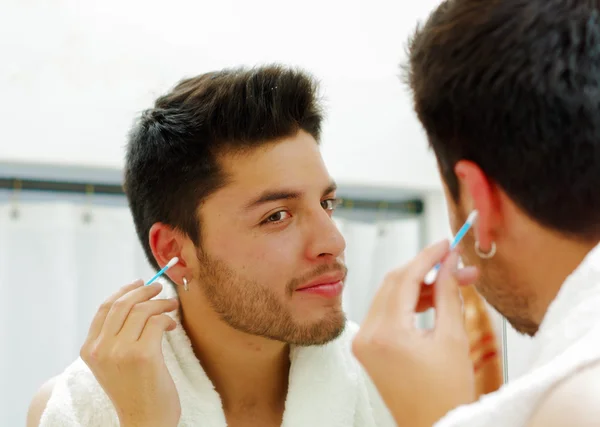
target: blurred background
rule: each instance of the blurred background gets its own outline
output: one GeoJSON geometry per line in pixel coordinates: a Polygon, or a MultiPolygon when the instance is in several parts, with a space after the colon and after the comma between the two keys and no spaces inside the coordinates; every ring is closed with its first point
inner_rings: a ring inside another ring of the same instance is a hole
{"type": "MultiPolygon", "coordinates": [[[[102,299],[124,284],[152,274],[137,241],[124,196],[120,190],[126,133],[136,115],[182,78],[225,67],[280,62],[305,68],[320,79],[327,112],[322,154],[346,201],[337,214],[337,223],[347,240],[348,282],[344,303],[350,318],[360,323],[385,272],[411,259],[425,245],[450,235],[445,207],[435,163],[400,76],[406,41],[420,19],[424,19],[439,1],[348,0],[344,1],[306,0],[300,2],[253,0],[188,1],[110,0],[87,2],[68,0],[3,0],[0,5],[0,125],[3,133],[0,142],[0,426],[23,426],[28,405],[36,389],[77,357],[91,319],[102,299]]],[[[528,339],[518,335],[492,310],[497,334],[505,349],[504,366],[510,380],[520,374],[527,360],[528,339]]],[[[432,320],[429,312],[418,320],[424,327],[432,320]]]]}

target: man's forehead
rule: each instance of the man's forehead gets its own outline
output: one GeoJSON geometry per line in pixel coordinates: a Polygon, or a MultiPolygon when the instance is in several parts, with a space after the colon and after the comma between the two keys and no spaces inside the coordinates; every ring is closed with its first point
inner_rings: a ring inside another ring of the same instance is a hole
{"type": "Polygon", "coordinates": [[[333,179],[327,173],[320,176],[307,174],[303,176],[283,176],[275,174],[271,175],[259,173],[241,180],[242,176],[232,177],[228,180],[226,185],[221,188],[218,192],[221,198],[234,199],[239,203],[247,205],[256,204],[260,201],[266,202],[281,199],[299,199],[308,195],[318,194],[319,198],[322,194],[335,191],[337,187],[333,179]]]}
{"type": "Polygon", "coordinates": [[[325,166],[316,142],[299,138],[295,138],[287,141],[271,144],[252,150],[241,152],[226,153],[219,158],[220,166],[226,177],[226,184],[219,192],[228,193],[251,198],[265,191],[280,189],[305,193],[315,191],[321,191],[332,184],[332,180],[325,166]]]}

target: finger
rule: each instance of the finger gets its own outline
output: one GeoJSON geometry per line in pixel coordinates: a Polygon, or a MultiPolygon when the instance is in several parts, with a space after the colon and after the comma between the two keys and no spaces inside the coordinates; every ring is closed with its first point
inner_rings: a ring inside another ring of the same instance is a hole
{"type": "Polygon", "coordinates": [[[463,328],[462,303],[459,288],[459,283],[455,275],[455,272],[458,260],[458,254],[453,252],[442,265],[439,277],[436,283],[436,288],[434,298],[434,302],[436,310],[436,331],[438,329],[449,330],[454,330],[459,327],[463,328]]]}
{"type": "Polygon", "coordinates": [[[150,317],[146,323],[146,324],[138,342],[146,347],[150,349],[162,346],[162,339],[164,332],[175,329],[177,325],[174,319],[166,314],[161,314],[150,317]]]}
{"type": "Polygon", "coordinates": [[[134,305],[147,301],[159,294],[162,289],[162,285],[160,282],[156,282],[150,285],[140,287],[129,292],[117,299],[113,304],[106,318],[101,334],[108,337],[117,335],[123,326],[126,319],[134,305]]]}
{"type": "Polygon", "coordinates": [[[471,285],[476,282],[479,277],[479,270],[475,267],[471,266],[469,267],[461,268],[454,274],[458,282],[459,286],[466,286],[471,285]]]}
{"type": "Polygon", "coordinates": [[[119,340],[130,342],[139,340],[149,318],[153,316],[174,311],[178,306],[178,301],[175,299],[160,299],[142,302],[133,306],[121,330],[118,334],[119,340]]]}
{"type": "MultiPolygon", "coordinates": [[[[403,280],[409,279],[417,282],[423,285],[422,288],[430,287],[430,285],[424,285],[423,281],[426,274],[439,262],[447,256],[449,247],[448,242],[445,240],[429,246],[421,252],[409,263],[405,266],[390,273],[386,278],[382,287],[382,295],[389,297],[392,289],[397,287],[396,284],[401,276],[403,280]]],[[[386,305],[389,298],[382,301],[382,305],[386,305]]]]}
{"type": "Polygon", "coordinates": [[[422,251],[409,263],[407,271],[407,279],[421,283],[422,283],[426,275],[435,265],[444,261],[447,257],[449,253],[449,243],[447,240],[443,240],[426,248],[422,251]]]}
{"type": "Polygon", "coordinates": [[[449,249],[449,245],[447,241],[443,241],[427,248],[418,255],[413,260],[407,267],[404,275],[397,277],[393,285],[393,289],[390,293],[387,309],[393,317],[393,322],[399,326],[412,329],[414,326],[414,315],[418,304],[420,292],[425,275],[445,256],[449,249]]]}
{"type": "MultiPolygon", "coordinates": [[[[394,270],[387,274],[384,281],[378,290],[363,321],[363,328],[367,327],[384,315],[390,303],[390,299],[398,282],[404,280],[406,267],[394,270]]],[[[420,253],[420,256],[434,252],[440,248],[438,247],[449,247],[446,240],[430,246],[420,253]]],[[[396,307],[393,306],[389,309],[396,311],[396,307]]],[[[427,292],[432,292],[432,290],[428,288],[427,292]]],[[[411,309],[415,310],[415,305],[413,305],[411,309]]],[[[419,280],[422,281],[423,277],[419,280]]]]}
{"type": "MultiPolygon", "coordinates": [[[[431,285],[422,284],[418,304],[417,302],[416,312],[421,313],[429,309],[434,307],[435,283],[431,285]]],[[[466,267],[458,270],[455,274],[459,286],[470,286],[476,281],[479,275],[478,269],[475,267],[466,267]]]]}
{"type": "Polygon", "coordinates": [[[127,293],[143,285],[143,281],[140,279],[122,287],[101,304],[92,321],[88,332],[87,341],[95,340],[99,336],[106,318],[114,302],[127,293]]]}

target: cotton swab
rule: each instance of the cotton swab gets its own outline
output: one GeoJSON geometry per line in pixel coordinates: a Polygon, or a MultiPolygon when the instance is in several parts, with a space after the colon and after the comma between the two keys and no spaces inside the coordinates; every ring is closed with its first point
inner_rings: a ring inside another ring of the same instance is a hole
{"type": "Polygon", "coordinates": [[[179,260],[178,257],[174,257],[168,262],[166,266],[161,269],[158,273],[147,282],[146,282],[145,286],[147,286],[151,284],[162,275],[170,268],[178,263],[179,260]]]}
{"type": "MultiPolygon", "coordinates": [[[[476,220],[478,215],[478,210],[473,210],[469,215],[466,221],[454,238],[451,244],[450,249],[451,250],[455,249],[456,247],[472,226],[476,220]]],[[[438,272],[442,265],[439,262],[433,269],[429,271],[425,277],[424,282],[426,285],[430,285],[434,283],[437,278],[438,272]]]]}

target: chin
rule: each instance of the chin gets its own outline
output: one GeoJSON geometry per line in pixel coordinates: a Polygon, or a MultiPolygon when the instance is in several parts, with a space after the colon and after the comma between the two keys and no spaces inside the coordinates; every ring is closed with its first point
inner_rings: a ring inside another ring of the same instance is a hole
{"type": "Polygon", "coordinates": [[[312,317],[310,319],[297,320],[297,327],[296,332],[298,332],[294,344],[306,346],[311,345],[324,345],[336,339],[344,332],[347,321],[345,314],[340,307],[336,310],[330,310],[326,313],[323,313],[316,318],[312,317]]]}
{"type": "Polygon", "coordinates": [[[306,325],[310,325],[319,323],[332,321],[332,319],[338,319],[346,316],[342,308],[341,300],[339,303],[331,303],[325,306],[321,304],[317,305],[316,304],[311,307],[303,307],[297,317],[299,323],[306,325]]]}
{"type": "Polygon", "coordinates": [[[310,325],[329,321],[332,319],[338,318],[345,315],[343,311],[341,297],[340,299],[323,301],[303,301],[296,307],[295,314],[295,318],[298,324],[310,325]]]}
{"type": "Polygon", "coordinates": [[[514,316],[507,317],[506,318],[510,324],[518,333],[532,337],[536,334],[540,326],[534,322],[526,317],[514,316]]]}

